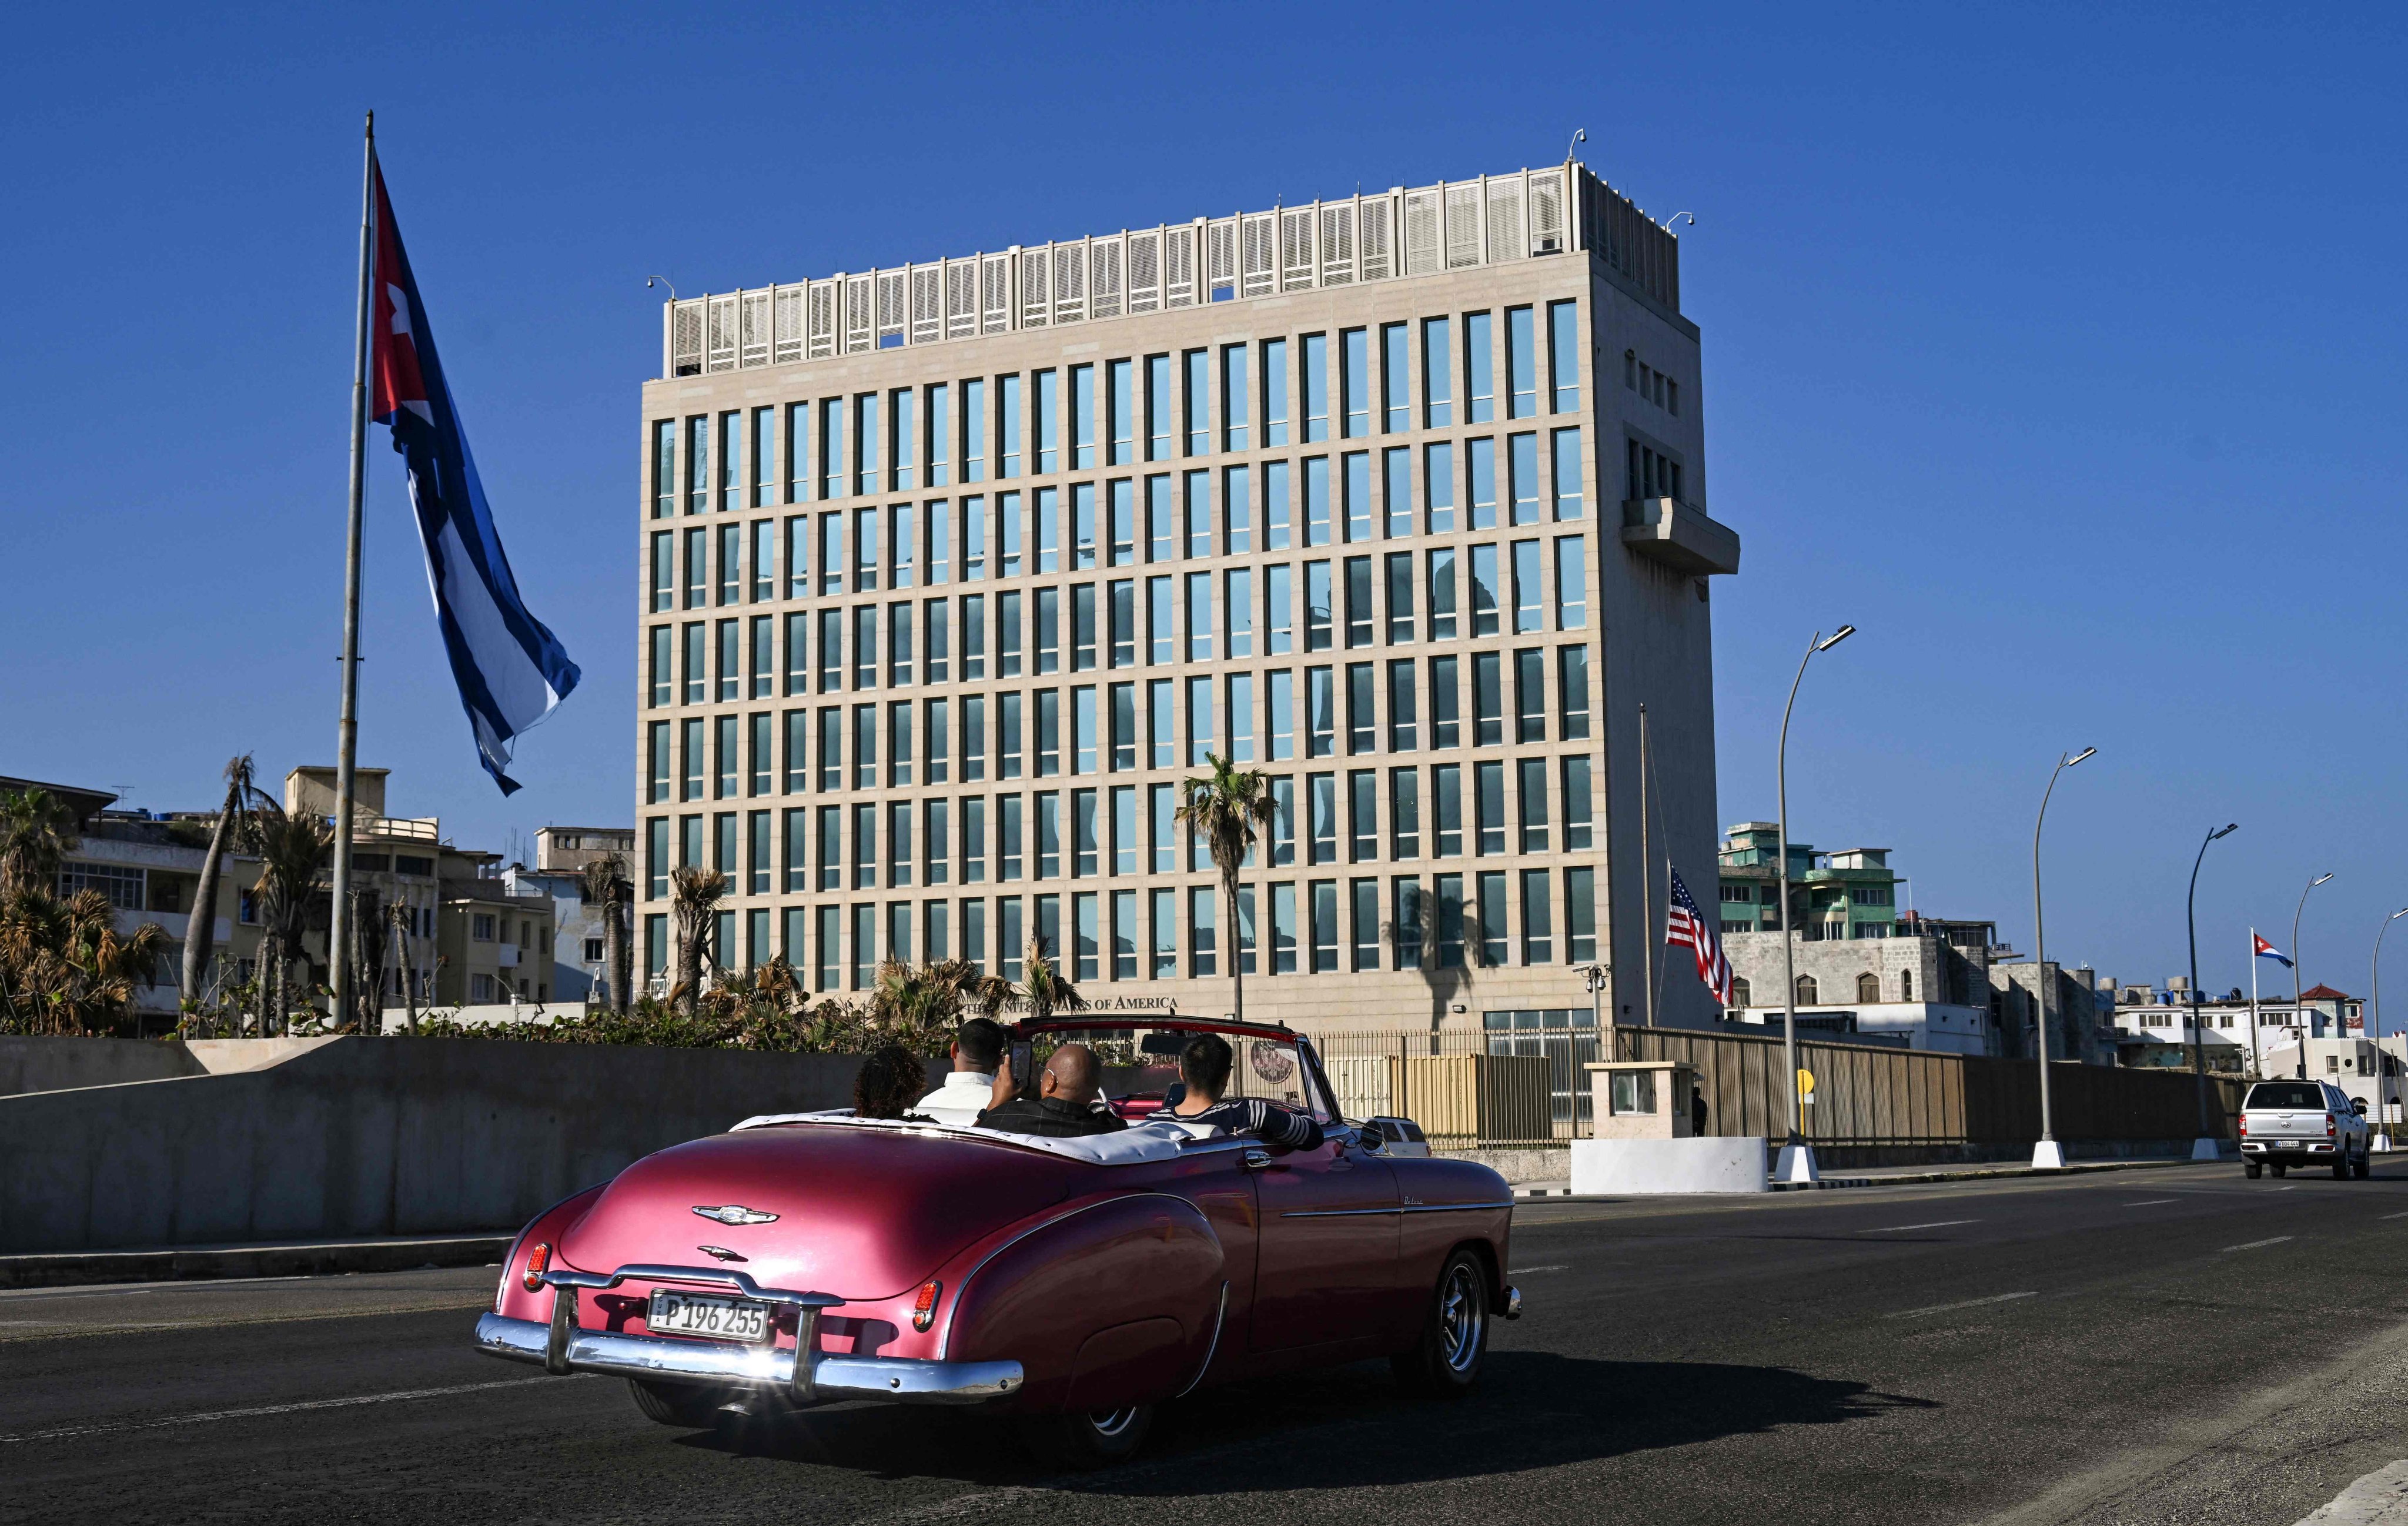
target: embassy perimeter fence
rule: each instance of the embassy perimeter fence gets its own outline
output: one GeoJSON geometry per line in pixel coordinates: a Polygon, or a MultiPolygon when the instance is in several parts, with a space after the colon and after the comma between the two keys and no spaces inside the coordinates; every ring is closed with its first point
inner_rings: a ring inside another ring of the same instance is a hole
{"type": "MultiPolygon", "coordinates": [[[[1783,1137],[1783,1046],[1779,1038],[1622,1026],[1527,1030],[1330,1034],[1314,1036],[1342,1109],[1350,1116],[1390,1115],[1413,1118],[1440,1147],[1555,1144],[1590,1134],[1590,1074],[1582,1067],[1603,1058],[1676,1061],[1693,1066],[1706,1102],[1710,1135],[1783,1137]]],[[[2030,1142],[2039,1133],[2038,1068],[2030,1061],[1800,1039],[1798,1064],[1813,1075],[1811,1099],[1801,1109],[1801,1130],[1811,1144],[1840,1148],[1988,1146],[2030,1142]]],[[[2243,1082],[2209,1076],[2206,1124],[2202,1129],[2196,1076],[2187,1070],[2128,1069],[2058,1061],[2050,1070],[2052,1130],[2060,1140],[2125,1144],[2231,1137],[2243,1082]]]]}

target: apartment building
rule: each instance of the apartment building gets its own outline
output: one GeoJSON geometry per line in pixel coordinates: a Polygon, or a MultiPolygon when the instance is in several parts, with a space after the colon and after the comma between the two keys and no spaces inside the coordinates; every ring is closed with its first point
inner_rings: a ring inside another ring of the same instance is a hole
{"type": "MultiPolygon", "coordinates": [[[[1034,942],[1105,1010],[1230,1011],[1232,958],[1245,972],[1247,1016],[1369,1030],[1471,1026],[1534,1010],[1589,1013],[1584,968],[1609,964],[1623,1012],[1643,1000],[1637,706],[1648,706],[1660,846],[1701,866],[1715,853],[1710,577],[1737,570],[1738,537],[1708,515],[1698,329],[1679,313],[1678,241],[1582,166],[1570,165],[687,299],[665,308],[663,377],[643,387],[637,754],[640,957],[664,971],[672,868],[708,863],[731,876],[716,952],[732,968],[783,955],[818,991],[862,991],[882,957],[967,957],[1013,979],[1034,942]],[[1173,822],[1181,785],[1216,754],[1269,774],[1278,815],[1245,872],[1234,926],[1211,862],[1173,822]]],[[[1704,1027],[1716,1014],[1702,990],[1670,989],[1661,1019],[1704,1027]]]]}

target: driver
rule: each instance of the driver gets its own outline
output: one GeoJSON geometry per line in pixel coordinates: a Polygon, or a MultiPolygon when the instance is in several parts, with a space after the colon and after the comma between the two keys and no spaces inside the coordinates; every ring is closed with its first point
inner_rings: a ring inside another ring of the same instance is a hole
{"type": "Polygon", "coordinates": [[[1186,1094],[1165,1113],[1184,1123],[1207,1125],[1233,1134],[1249,1134],[1268,1143],[1301,1150],[1313,1149],[1323,1143],[1322,1128],[1311,1115],[1257,1098],[1223,1101],[1233,1065],[1233,1047],[1217,1033],[1197,1034],[1180,1054],[1179,1068],[1186,1094]]]}

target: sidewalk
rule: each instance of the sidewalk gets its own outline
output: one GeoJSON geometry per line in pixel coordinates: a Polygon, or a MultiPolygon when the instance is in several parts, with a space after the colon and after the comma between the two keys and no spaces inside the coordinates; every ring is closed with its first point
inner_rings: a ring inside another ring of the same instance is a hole
{"type": "Polygon", "coordinates": [[[0,1256],[0,1289],[114,1283],[330,1274],[499,1264],[515,1237],[512,1233],[468,1233],[452,1235],[358,1238],[0,1256]]]}
{"type": "MultiPolygon", "coordinates": [[[[1770,1191],[1789,1191],[1940,1183],[2005,1177],[2073,1174],[2128,1169],[2146,1169],[2193,1164],[2187,1156],[2072,1161],[2060,1170],[2043,1170],[2010,1161],[1967,1163],[1962,1165],[1862,1168],[1827,1174],[1814,1184],[1768,1183],[1770,1191]]],[[[1569,1180],[1529,1182],[1513,1187],[1515,1198],[1570,1198],[1569,1180]]]]}

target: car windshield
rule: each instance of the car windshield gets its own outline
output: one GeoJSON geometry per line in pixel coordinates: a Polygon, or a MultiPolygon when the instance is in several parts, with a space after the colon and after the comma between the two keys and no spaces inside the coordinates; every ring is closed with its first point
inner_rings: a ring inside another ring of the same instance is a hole
{"type": "Polygon", "coordinates": [[[2259,1083],[2250,1093],[2244,1104],[2244,1110],[2274,1109],[2324,1110],[2327,1104],[2319,1088],[2315,1083],[2301,1082],[2259,1083]]]}
{"type": "MultiPolygon", "coordinates": [[[[1177,1028],[1112,1027],[1080,1029],[1049,1027],[1036,1032],[1040,1050],[1059,1043],[1076,1041],[1091,1045],[1106,1067],[1105,1091],[1119,1112],[1133,1117],[1148,1115],[1180,1081],[1177,1058],[1199,1029],[1177,1028]]],[[[1326,1127],[1336,1122],[1334,1113],[1293,1037],[1228,1032],[1221,1035],[1232,1045],[1234,1061],[1225,1098],[1231,1100],[1259,1098],[1307,1112],[1326,1127]]]]}

